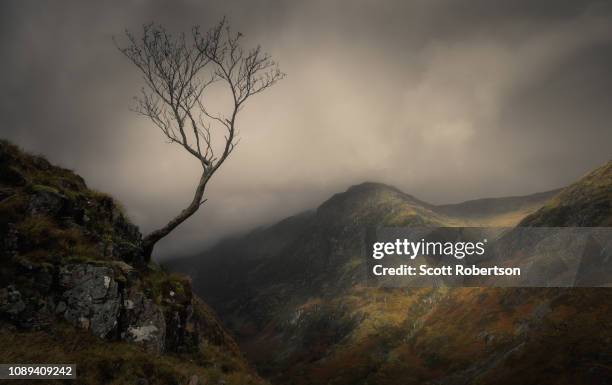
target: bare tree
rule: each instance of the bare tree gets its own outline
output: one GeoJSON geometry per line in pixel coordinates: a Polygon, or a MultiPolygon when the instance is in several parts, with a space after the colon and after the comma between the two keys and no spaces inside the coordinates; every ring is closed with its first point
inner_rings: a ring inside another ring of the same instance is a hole
{"type": "Polygon", "coordinates": [[[165,225],[144,237],[143,244],[146,260],[150,259],[155,244],[196,212],[205,201],[204,194],[208,182],[232,152],[238,143],[237,116],[246,101],[252,96],[270,87],[285,76],[268,54],[264,53],[259,46],[246,51],[241,45],[242,34],[233,32],[223,18],[218,24],[203,34],[198,26],[193,28],[190,35],[183,33],[173,37],[162,25],[150,24],[144,26],[142,36],[138,37],[126,30],[127,43],[123,45],[116,43],[117,47],[142,73],[145,83],[140,96],[136,98],[135,111],[149,118],[162,132],[168,141],[179,145],[200,162],[202,171],[192,200],[187,207],[165,225]],[[216,82],[229,91],[229,103],[225,112],[211,111],[204,99],[207,89],[216,82]]]}

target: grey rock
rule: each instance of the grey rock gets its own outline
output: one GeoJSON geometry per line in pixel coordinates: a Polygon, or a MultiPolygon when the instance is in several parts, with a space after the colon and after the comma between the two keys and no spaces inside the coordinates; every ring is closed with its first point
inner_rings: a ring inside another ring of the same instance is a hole
{"type": "Polygon", "coordinates": [[[150,351],[160,353],[164,351],[165,346],[166,324],[162,310],[150,299],[144,296],[143,292],[132,290],[127,293],[124,304],[126,319],[126,328],[122,333],[122,339],[140,344],[150,351]]]}
{"type": "Polygon", "coordinates": [[[67,308],[63,315],[68,321],[77,326],[87,329],[91,329],[92,333],[100,337],[104,338],[117,326],[121,300],[119,294],[118,285],[114,278],[114,272],[110,267],[96,266],[89,264],[66,265],[61,268],[59,282],[61,287],[65,290],[62,295],[67,308]]]}
{"type": "Polygon", "coordinates": [[[125,277],[130,277],[128,278],[136,279],[137,275],[138,272],[130,265],[122,261],[114,261],[116,262],[111,262],[112,266],[113,266],[119,270],[125,277]]]}
{"type": "Polygon", "coordinates": [[[39,330],[47,327],[52,320],[52,315],[49,311],[50,301],[49,297],[45,298],[36,296],[31,296],[31,292],[27,286],[21,291],[17,290],[16,286],[10,285],[5,288],[0,289],[0,314],[11,320],[13,324],[18,326],[23,329],[30,329],[39,330]]]}
{"type": "Polygon", "coordinates": [[[21,293],[13,286],[9,284],[6,288],[0,289],[0,313],[4,313],[14,317],[25,310],[26,306],[22,299],[21,293]]]}
{"type": "Polygon", "coordinates": [[[44,214],[54,216],[60,212],[64,204],[65,198],[59,193],[49,188],[44,190],[36,191],[30,198],[28,206],[28,213],[31,215],[37,215],[44,214]]]}
{"type": "Polygon", "coordinates": [[[67,306],[65,302],[64,301],[60,301],[56,307],[55,311],[57,315],[58,314],[62,314],[67,310],[67,306]]]}

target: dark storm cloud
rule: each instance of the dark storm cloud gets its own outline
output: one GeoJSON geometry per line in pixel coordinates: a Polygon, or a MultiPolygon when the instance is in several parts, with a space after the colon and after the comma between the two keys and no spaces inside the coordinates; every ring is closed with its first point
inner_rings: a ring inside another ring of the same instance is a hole
{"type": "Polygon", "coordinates": [[[393,184],[428,201],[441,202],[541,191],[566,184],[610,158],[612,79],[608,73],[612,63],[612,10],[606,2],[452,0],[388,1],[156,1],[19,1],[0,2],[1,105],[2,135],[83,175],[92,187],[112,193],[123,201],[133,219],[145,230],[155,228],[181,209],[189,199],[198,173],[197,164],[179,149],[164,142],[158,132],[127,109],[141,84],[138,74],[114,48],[111,38],[127,28],[137,31],[144,22],[156,21],[173,30],[187,30],[194,24],[209,25],[227,14],[235,27],[246,35],[249,43],[261,43],[280,63],[288,78],[249,104],[240,119],[243,140],[239,149],[210,184],[208,204],[159,246],[161,257],[183,252],[233,231],[242,230],[315,206],[332,193],[367,179],[393,184]]]}

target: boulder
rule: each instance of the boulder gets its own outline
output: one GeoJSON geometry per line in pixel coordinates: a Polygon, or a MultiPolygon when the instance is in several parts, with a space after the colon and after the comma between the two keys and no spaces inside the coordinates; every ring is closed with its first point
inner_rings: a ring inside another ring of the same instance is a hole
{"type": "Polygon", "coordinates": [[[26,306],[22,299],[21,293],[13,287],[15,286],[10,285],[5,288],[0,289],[0,313],[4,313],[10,316],[15,316],[25,310],[26,306]]]}
{"type": "Polygon", "coordinates": [[[67,305],[63,316],[72,324],[86,329],[90,329],[93,334],[103,338],[107,337],[117,326],[120,307],[121,302],[117,283],[114,277],[114,272],[112,268],[88,264],[65,265],[60,269],[59,284],[64,290],[62,296],[63,301],[67,305]]]}
{"type": "Polygon", "coordinates": [[[28,208],[28,213],[31,215],[43,215],[54,216],[58,214],[62,209],[66,200],[67,199],[54,189],[44,186],[35,186],[35,192],[30,197],[28,208]]]}
{"type": "Polygon", "coordinates": [[[127,291],[123,305],[125,312],[125,328],[121,333],[121,339],[139,344],[143,346],[148,350],[159,354],[165,350],[165,344],[166,324],[163,313],[153,300],[147,297],[140,291],[132,289],[127,291]]]}

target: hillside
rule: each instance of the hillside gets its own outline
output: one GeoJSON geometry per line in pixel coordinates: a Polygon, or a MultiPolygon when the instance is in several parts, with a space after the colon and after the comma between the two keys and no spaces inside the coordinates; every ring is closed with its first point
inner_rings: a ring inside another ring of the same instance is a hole
{"type": "Polygon", "coordinates": [[[500,226],[515,226],[525,215],[535,212],[560,190],[557,190],[520,197],[494,198],[469,201],[463,203],[438,206],[424,202],[391,186],[369,182],[351,187],[344,192],[336,194],[317,208],[283,220],[272,226],[255,230],[245,236],[227,239],[202,256],[168,262],[174,270],[191,272],[196,290],[206,296],[220,310],[233,306],[233,301],[240,301],[246,291],[254,290],[261,282],[265,286],[270,282],[285,283],[292,286],[303,282],[320,290],[329,290],[339,286],[346,288],[364,278],[360,255],[363,244],[363,228],[370,225],[401,226],[489,226],[495,223],[500,226]],[[193,274],[194,269],[202,272],[193,274]]]}
{"type": "Polygon", "coordinates": [[[264,384],[244,360],[237,345],[210,308],[193,294],[189,277],[164,271],[153,263],[145,264],[142,256],[140,231],[129,220],[118,203],[112,197],[88,188],[82,178],[68,170],[54,166],[42,157],[28,155],[6,141],[0,141],[0,237],[2,244],[0,251],[0,361],[4,363],[77,363],[77,384],[197,384],[212,383],[241,384],[264,384]]]}
{"type": "Polygon", "coordinates": [[[561,191],[560,189],[523,196],[519,196],[496,198],[487,198],[468,201],[456,204],[441,205],[436,207],[436,211],[440,212],[452,217],[461,218],[464,226],[514,226],[526,216],[531,214],[542,207],[545,203],[561,191]]]}
{"type": "Polygon", "coordinates": [[[612,160],[591,172],[572,185],[568,186],[536,212],[528,216],[521,221],[520,226],[557,226],[561,227],[578,226],[588,227],[593,226],[607,227],[612,226],[612,160]]]}
{"type": "Polygon", "coordinates": [[[421,201],[390,186],[370,183],[355,186],[331,198],[314,211],[284,220],[273,226],[222,243],[200,256],[176,262],[172,267],[192,270],[195,288],[219,313],[222,319],[237,335],[241,345],[262,374],[278,384],[515,384],[518,372],[523,384],[600,384],[612,382],[612,298],[606,289],[468,288],[390,289],[369,286],[366,281],[363,254],[363,227],[370,225],[402,226],[417,225],[467,226],[514,225],[541,218],[539,226],[551,226],[574,222],[547,221],[547,213],[556,208],[590,208],[579,215],[581,225],[603,225],[610,216],[610,194],[612,184],[605,166],[568,188],[529,196],[478,200],[460,204],[436,206],[421,201]]]}

